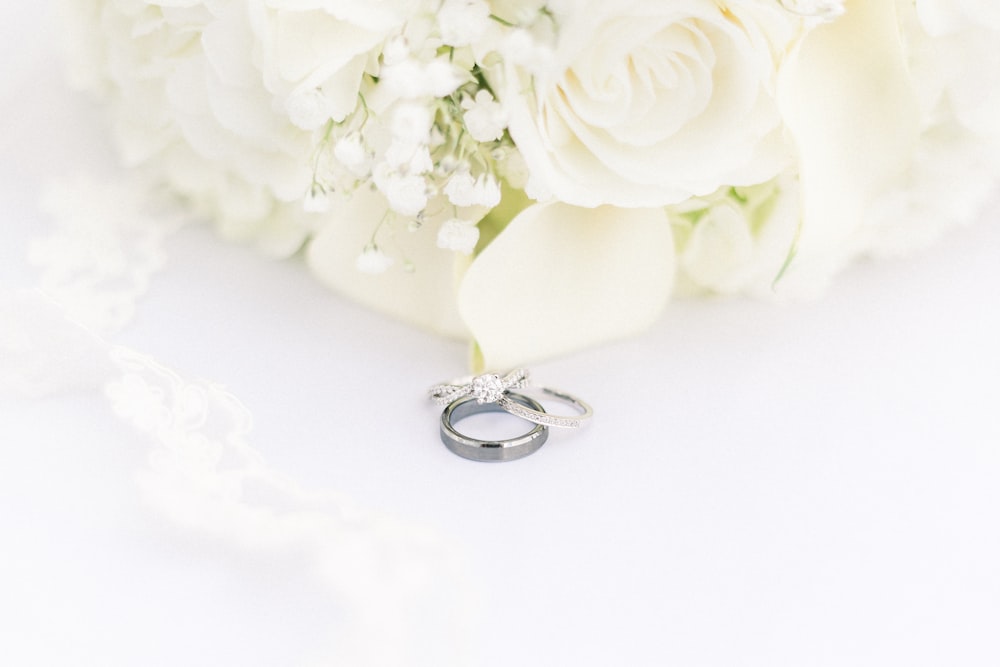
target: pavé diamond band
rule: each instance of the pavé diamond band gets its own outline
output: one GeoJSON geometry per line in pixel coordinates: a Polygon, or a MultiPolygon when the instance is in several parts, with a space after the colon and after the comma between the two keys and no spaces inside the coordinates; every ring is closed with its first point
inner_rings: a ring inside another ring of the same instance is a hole
{"type": "Polygon", "coordinates": [[[434,386],[429,391],[429,398],[439,405],[447,405],[460,398],[472,395],[480,404],[487,403],[496,403],[506,391],[525,387],[528,383],[528,372],[524,369],[516,369],[501,377],[496,374],[484,374],[434,386]]]}
{"type": "Polygon", "coordinates": [[[570,404],[579,410],[578,414],[570,416],[553,415],[544,411],[531,408],[511,399],[509,395],[502,396],[497,400],[497,404],[510,413],[534,423],[547,426],[562,428],[579,428],[593,416],[593,410],[587,403],[573,396],[554,389],[541,387],[537,389],[547,396],[570,404]]]}

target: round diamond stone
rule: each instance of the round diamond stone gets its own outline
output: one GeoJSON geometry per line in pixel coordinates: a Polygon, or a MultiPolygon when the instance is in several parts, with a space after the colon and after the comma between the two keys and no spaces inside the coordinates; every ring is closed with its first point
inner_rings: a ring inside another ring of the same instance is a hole
{"type": "Polygon", "coordinates": [[[496,402],[503,395],[505,390],[501,378],[495,374],[486,374],[475,377],[472,382],[472,388],[471,395],[474,396],[479,404],[496,402]]]}

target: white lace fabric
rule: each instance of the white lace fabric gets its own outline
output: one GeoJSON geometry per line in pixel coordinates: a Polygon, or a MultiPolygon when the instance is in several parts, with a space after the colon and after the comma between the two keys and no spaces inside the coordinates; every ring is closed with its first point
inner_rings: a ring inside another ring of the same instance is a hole
{"type": "Polygon", "coordinates": [[[53,232],[32,242],[28,255],[29,261],[41,270],[40,289],[63,308],[70,318],[94,331],[107,334],[117,332],[130,322],[134,314],[136,300],[147,290],[151,276],[165,263],[164,240],[181,227],[186,219],[180,211],[163,201],[159,215],[149,210],[158,204],[152,189],[137,178],[123,176],[121,181],[102,181],[90,176],[82,175],[69,182],[53,184],[43,193],[41,207],[54,221],[53,232]]]}
{"type": "Polygon", "coordinates": [[[430,664],[462,664],[466,660],[463,647],[473,618],[462,550],[431,531],[359,507],[340,494],[324,489],[308,488],[273,468],[251,444],[252,415],[240,400],[211,380],[188,381],[165,364],[143,353],[114,343],[114,336],[132,321],[138,300],[167,260],[166,242],[185,220],[168,206],[150,212],[157,199],[146,186],[128,178],[113,183],[84,177],[49,187],[43,205],[53,220],[52,231],[30,243],[29,258],[41,273],[38,289],[16,291],[0,287],[0,399],[35,400],[72,393],[104,396],[107,412],[94,418],[118,419],[132,427],[135,439],[145,450],[146,465],[135,474],[137,498],[186,533],[250,553],[281,554],[306,563],[319,589],[327,591],[331,603],[344,610],[344,621],[313,645],[290,653],[290,664],[383,665],[409,664],[412,656],[434,645],[430,664]]]}

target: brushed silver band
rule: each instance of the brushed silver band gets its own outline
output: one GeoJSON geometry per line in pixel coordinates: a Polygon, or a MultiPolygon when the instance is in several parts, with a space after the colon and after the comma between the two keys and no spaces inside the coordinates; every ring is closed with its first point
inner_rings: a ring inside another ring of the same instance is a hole
{"type": "MultiPolygon", "coordinates": [[[[444,409],[441,416],[440,429],[441,439],[450,451],[466,459],[491,462],[516,460],[535,452],[546,442],[549,432],[547,426],[536,423],[532,429],[524,435],[504,440],[482,440],[465,435],[457,431],[454,424],[472,415],[487,412],[503,412],[508,410],[498,403],[480,402],[474,397],[464,397],[454,401],[444,409]]],[[[509,402],[524,409],[544,414],[544,407],[532,398],[515,392],[507,391],[505,397],[509,402]]]]}

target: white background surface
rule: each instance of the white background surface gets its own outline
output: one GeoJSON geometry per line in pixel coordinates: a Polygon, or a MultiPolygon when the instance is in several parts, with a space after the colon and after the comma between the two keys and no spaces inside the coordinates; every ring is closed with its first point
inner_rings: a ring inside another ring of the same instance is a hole
{"type": "MultiPolygon", "coordinates": [[[[308,488],[337,490],[364,508],[427,531],[465,563],[468,631],[456,627],[456,665],[863,666],[1000,665],[1000,389],[1000,312],[1000,212],[995,207],[974,227],[957,230],[928,252],[904,260],[854,266],[816,303],[781,305],[736,301],[678,302],[647,335],[534,367],[538,380],[584,396],[598,411],[592,426],[577,434],[556,433],[534,457],[503,465],[474,464],[451,455],[438,441],[436,415],[422,394],[429,384],[465,372],[465,345],[428,336],[342,300],[316,284],[298,262],[273,263],[245,248],[222,243],[205,228],[186,229],[168,243],[169,266],[156,277],[131,326],[112,340],[148,354],[187,377],[223,383],[255,415],[252,444],[275,469],[308,488]]],[[[294,555],[243,550],[176,526],[142,503],[134,481],[146,457],[95,390],[35,400],[0,397],[0,663],[7,665],[296,665],[332,641],[351,608],[318,586],[294,555]]],[[[4,20],[0,276],[8,286],[31,287],[38,278],[24,260],[28,241],[49,230],[36,202],[44,183],[110,161],[98,111],[61,88],[50,33],[35,15],[4,20]]]]}

